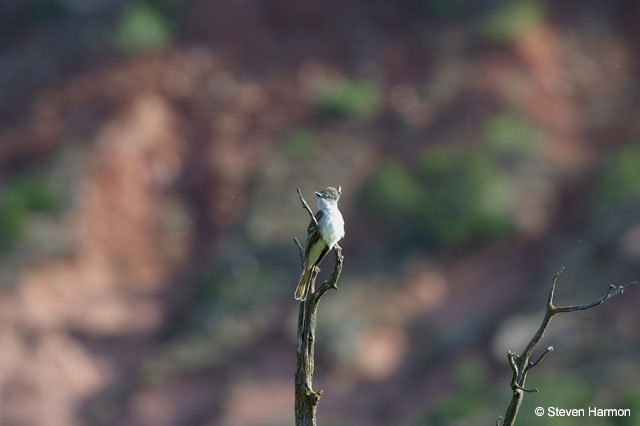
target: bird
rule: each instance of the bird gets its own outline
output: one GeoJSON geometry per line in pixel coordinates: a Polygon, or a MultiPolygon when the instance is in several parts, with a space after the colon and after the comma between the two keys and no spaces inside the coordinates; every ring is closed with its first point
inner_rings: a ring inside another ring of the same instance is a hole
{"type": "Polygon", "coordinates": [[[320,264],[326,255],[345,235],[344,226],[344,221],[341,213],[338,208],[338,201],[341,195],[341,185],[338,188],[328,187],[319,192],[315,192],[317,199],[318,210],[315,215],[318,226],[317,231],[312,220],[307,229],[307,237],[305,247],[303,262],[302,261],[303,269],[295,293],[294,298],[300,301],[304,301],[308,296],[313,269],[320,264]]]}

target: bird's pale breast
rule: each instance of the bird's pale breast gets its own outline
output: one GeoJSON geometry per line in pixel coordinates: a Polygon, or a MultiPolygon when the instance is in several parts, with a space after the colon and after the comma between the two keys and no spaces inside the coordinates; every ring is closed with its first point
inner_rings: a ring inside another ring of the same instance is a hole
{"type": "Polygon", "coordinates": [[[325,215],[321,218],[320,229],[322,238],[329,247],[331,249],[340,239],[344,237],[344,221],[341,214],[337,208],[325,211],[325,215]]]}

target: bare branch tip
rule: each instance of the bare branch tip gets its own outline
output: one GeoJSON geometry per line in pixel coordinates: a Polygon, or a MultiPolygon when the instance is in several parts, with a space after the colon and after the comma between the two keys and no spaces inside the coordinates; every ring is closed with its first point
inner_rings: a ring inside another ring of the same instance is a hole
{"type": "Polygon", "coordinates": [[[560,275],[561,276],[564,273],[565,269],[566,269],[564,265],[562,265],[559,270],[558,270],[554,276],[554,281],[558,279],[560,275]]]}
{"type": "Polygon", "coordinates": [[[560,266],[562,267],[557,271],[552,280],[551,288],[549,294],[547,302],[547,310],[553,314],[555,313],[555,308],[553,304],[553,299],[555,291],[556,284],[558,279],[560,275],[564,272],[565,268],[564,266],[560,266]]]}
{"type": "Polygon", "coordinates": [[[530,370],[544,360],[544,359],[548,354],[554,350],[554,347],[551,345],[549,345],[536,361],[532,362],[528,362],[527,365],[526,370],[530,370]]]}
{"type": "Polygon", "coordinates": [[[518,355],[514,352],[510,350],[509,349],[507,356],[509,363],[513,373],[512,385],[517,386],[516,382],[516,378],[519,372],[518,364],[517,363],[518,355]]]}

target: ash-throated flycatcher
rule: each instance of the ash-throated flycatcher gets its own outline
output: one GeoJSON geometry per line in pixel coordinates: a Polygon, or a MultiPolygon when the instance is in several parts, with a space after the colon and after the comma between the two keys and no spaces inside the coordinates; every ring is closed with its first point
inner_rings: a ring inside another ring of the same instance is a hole
{"type": "Polygon", "coordinates": [[[339,186],[337,190],[332,187],[326,188],[319,192],[315,192],[317,199],[318,210],[315,216],[318,223],[319,233],[315,229],[313,222],[311,222],[307,230],[307,236],[303,264],[303,270],[294,296],[296,300],[304,301],[308,295],[313,268],[319,264],[330,250],[334,247],[337,242],[344,237],[344,221],[340,212],[337,204],[341,194],[341,187],[339,186]]]}

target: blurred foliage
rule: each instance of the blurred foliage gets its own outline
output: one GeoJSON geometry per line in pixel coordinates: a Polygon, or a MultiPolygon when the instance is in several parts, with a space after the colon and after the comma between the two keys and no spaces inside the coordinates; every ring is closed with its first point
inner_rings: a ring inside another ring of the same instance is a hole
{"type": "Polygon", "coordinates": [[[640,412],[640,387],[636,387],[626,391],[626,392],[619,396],[617,404],[612,404],[609,408],[619,408],[630,409],[632,415],[629,417],[611,417],[610,419],[613,425],[618,426],[640,426],[640,416],[636,415],[640,412]]]}
{"type": "Polygon", "coordinates": [[[483,134],[485,143],[488,148],[498,153],[505,154],[522,154],[527,155],[533,153],[538,146],[541,139],[540,130],[530,123],[524,116],[512,111],[506,111],[495,116],[486,123],[483,134]]]}
{"type": "Polygon", "coordinates": [[[382,98],[381,91],[374,83],[341,78],[324,83],[314,91],[311,101],[314,108],[322,115],[346,118],[365,118],[371,116],[378,109],[381,104],[382,98]]]}
{"type": "MultiPolygon", "coordinates": [[[[473,425],[481,423],[490,423],[498,414],[503,415],[510,401],[510,391],[507,383],[490,382],[485,370],[476,360],[461,360],[456,367],[456,379],[454,389],[444,398],[433,406],[418,424],[423,425],[473,425]]],[[[529,386],[540,389],[539,393],[527,394],[520,409],[517,422],[518,426],[536,426],[540,424],[540,419],[534,412],[535,407],[556,407],[568,409],[596,406],[603,408],[630,408],[632,413],[637,412],[633,409],[640,409],[640,394],[637,389],[631,389],[620,395],[613,395],[613,400],[602,401],[602,395],[597,394],[598,384],[580,378],[574,372],[547,370],[541,370],[528,379],[529,386]]],[[[593,425],[614,425],[635,426],[640,425],[635,417],[603,418],[584,416],[586,417],[563,417],[555,422],[564,426],[593,425]]],[[[543,417],[551,421],[553,418],[543,417]]]]}
{"type": "MultiPolygon", "coordinates": [[[[528,379],[529,387],[540,388],[540,393],[529,394],[524,399],[517,420],[518,426],[535,426],[540,425],[540,418],[534,414],[535,408],[540,406],[545,408],[550,407],[557,407],[570,409],[575,408],[586,408],[597,405],[597,399],[594,393],[596,386],[572,372],[562,371],[554,371],[547,366],[547,369],[536,370],[528,379]]],[[[555,423],[565,426],[592,425],[609,425],[609,418],[586,417],[563,417],[555,423]]]]}
{"type": "Polygon", "coordinates": [[[247,257],[246,261],[241,265],[231,261],[225,265],[218,261],[216,267],[209,267],[199,273],[194,282],[194,303],[201,305],[206,305],[207,311],[211,308],[210,304],[214,304],[217,311],[223,309],[228,311],[245,309],[259,302],[264,297],[274,297],[273,291],[265,291],[261,277],[273,277],[276,273],[269,264],[260,264],[254,259],[247,257]]]}
{"type": "Polygon", "coordinates": [[[472,152],[459,155],[444,150],[424,154],[419,163],[418,174],[422,184],[426,189],[426,196],[420,208],[420,215],[423,219],[422,226],[427,236],[442,242],[447,245],[453,245],[463,243],[475,238],[497,238],[506,234],[509,229],[509,222],[507,204],[509,196],[508,179],[499,169],[491,157],[481,152],[472,152]]]}
{"type": "Polygon", "coordinates": [[[367,199],[369,206],[374,214],[386,220],[399,221],[409,213],[416,215],[422,195],[422,189],[419,184],[405,167],[399,162],[392,160],[385,160],[377,170],[367,189],[367,199]]]}
{"type": "Polygon", "coordinates": [[[275,283],[284,281],[285,272],[266,262],[259,262],[251,256],[246,256],[247,247],[228,247],[227,251],[197,273],[192,282],[193,292],[189,303],[190,309],[186,316],[183,332],[174,339],[166,342],[160,350],[146,361],[142,373],[142,379],[150,383],[159,383],[177,375],[199,373],[228,359],[230,354],[249,345],[275,321],[274,317],[280,314],[275,301],[285,292],[289,293],[291,289],[275,283]]]}
{"type": "Polygon", "coordinates": [[[163,48],[172,42],[174,35],[174,26],[167,16],[166,10],[170,10],[170,5],[166,2],[149,2],[143,1],[132,3],[124,8],[114,30],[112,38],[115,47],[124,51],[155,50],[163,48]]]}
{"type": "Polygon", "coordinates": [[[635,143],[624,147],[617,152],[607,163],[594,188],[590,197],[590,201],[598,213],[621,207],[626,204],[634,202],[640,201],[640,144],[635,143]]]}
{"type": "Polygon", "coordinates": [[[29,174],[16,177],[8,181],[0,190],[0,249],[5,250],[10,248],[22,238],[26,230],[30,215],[37,213],[53,213],[60,207],[61,199],[49,181],[43,176],[36,174],[29,174]]]}
{"type": "Polygon", "coordinates": [[[542,139],[540,130],[519,113],[512,111],[505,111],[495,115],[484,124],[481,142],[472,147],[459,148],[447,146],[426,150],[407,166],[393,160],[385,160],[373,175],[365,191],[367,203],[375,215],[384,220],[394,222],[396,230],[403,230],[415,240],[419,240],[421,245],[459,246],[470,242],[498,240],[507,236],[514,227],[512,197],[518,189],[514,176],[521,172],[520,165],[530,162],[539,148],[542,139]]]}
{"type": "Polygon", "coordinates": [[[287,134],[284,139],[285,147],[286,151],[291,155],[295,157],[301,157],[310,153],[317,141],[317,138],[312,129],[295,129],[287,134]]]}
{"type": "Polygon", "coordinates": [[[366,201],[374,215],[382,219],[394,222],[397,226],[415,234],[421,240],[421,244],[453,246],[464,244],[474,240],[498,239],[508,234],[511,226],[508,205],[511,189],[508,177],[502,172],[490,151],[472,150],[464,152],[440,148],[426,151],[414,165],[406,169],[393,160],[386,160],[374,174],[366,190],[366,201]]]}
{"type": "Polygon", "coordinates": [[[522,33],[539,24],[544,18],[545,14],[545,10],[544,6],[541,2],[532,0],[522,0],[520,1],[508,1],[504,2],[496,9],[484,18],[481,24],[481,35],[492,41],[502,43],[508,43],[519,37],[522,33]]]}
{"type": "Polygon", "coordinates": [[[463,419],[470,419],[484,417],[478,414],[484,411],[491,400],[491,393],[487,392],[488,382],[484,368],[475,360],[468,359],[460,361],[456,367],[455,376],[456,376],[455,389],[450,395],[435,405],[427,415],[420,423],[426,425],[449,425],[463,419]]]}

